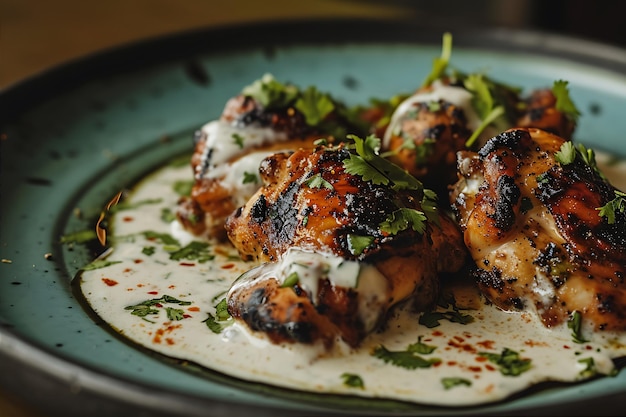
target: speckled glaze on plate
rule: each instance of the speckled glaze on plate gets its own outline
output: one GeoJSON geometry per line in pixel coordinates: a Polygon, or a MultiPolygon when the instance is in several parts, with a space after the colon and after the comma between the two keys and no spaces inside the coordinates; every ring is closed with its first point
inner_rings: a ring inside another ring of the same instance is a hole
{"type": "MultiPolygon", "coordinates": [[[[191,151],[193,130],[219,115],[226,100],[266,72],[301,86],[314,85],[351,104],[365,103],[372,97],[384,98],[415,89],[430,70],[432,59],[439,55],[443,29],[420,28],[414,22],[330,21],[270,22],[250,26],[214,28],[122,47],[56,68],[0,93],[1,173],[0,262],[0,386],[52,415],[76,416],[135,415],[231,416],[236,415],[276,416],[311,415],[553,415],[622,414],[626,392],[626,373],[572,386],[553,386],[497,403],[474,408],[440,408],[393,402],[307,394],[239,381],[223,375],[208,373],[155,356],[124,341],[88,314],[73,295],[70,283],[75,273],[95,255],[88,246],[60,244],[62,235],[93,227],[94,218],[111,197],[169,159],[191,151]]],[[[555,79],[569,80],[572,95],[584,114],[575,138],[589,146],[626,156],[623,134],[626,130],[626,50],[547,34],[490,30],[454,32],[453,67],[465,70],[485,70],[496,79],[526,88],[550,86],[555,79]]]]}

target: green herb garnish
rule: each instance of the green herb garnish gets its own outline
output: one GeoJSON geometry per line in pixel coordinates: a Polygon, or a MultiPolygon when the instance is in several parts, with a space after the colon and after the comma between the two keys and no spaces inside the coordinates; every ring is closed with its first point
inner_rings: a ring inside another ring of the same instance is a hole
{"type": "Polygon", "coordinates": [[[343,373],[340,377],[342,378],[344,385],[348,386],[348,387],[364,389],[364,384],[363,380],[359,375],[350,373],[343,373]]]}
{"type": "Polygon", "coordinates": [[[445,390],[446,389],[447,390],[460,385],[471,386],[472,384],[470,380],[464,378],[456,377],[446,377],[441,379],[442,384],[445,390]]]}
{"type": "Polygon", "coordinates": [[[524,372],[528,371],[531,367],[531,360],[529,359],[520,358],[519,353],[516,352],[508,348],[504,348],[501,354],[497,354],[486,352],[478,352],[479,355],[487,358],[491,362],[497,365],[501,373],[506,376],[518,376],[524,372]]]}
{"type": "Polygon", "coordinates": [[[578,311],[574,311],[570,317],[567,323],[568,328],[572,330],[572,337],[574,342],[580,344],[588,342],[582,335],[582,314],[578,311]]]}
{"type": "Polygon", "coordinates": [[[437,363],[441,362],[439,358],[426,359],[412,351],[408,350],[402,351],[391,351],[381,345],[374,349],[372,354],[373,356],[382,360],[386,363],[390,363],[395,366],[401,367],[407,369],[428,368],[437,363]]]}
{"type": "Polygon", "coordinates": [[[368,247],[374,242],[375,238],[372,236],[365,236],[350,234],[347,235],[349,249],[352,254],[358,256],[362,254],[364,250],[368,247]]]}
{"type": "Polygon", "coordinates": [[[254,173],[245,172],[244,171],[243,176],[242,184],[246,184],[250,183],[254,184],[258,183],[259,179],[257,175],[254,173]]]}
{"type": "MultiPolygon", "coordinates": [[[[192,302],[179,300],[174,297],[167,295],[163,295],[162,297],[144,301],[138,304],[125,307],[125,310],[131,310],[131,314],[141,317],[158,314],[159,310],[154,307],[160,307],[164,304],[177,304],[183,306],[192,304],[192,302]]],[[[168,318],[173,319],[172,317],[179,317],[179,311],[168,311],[168,318]]]]}
{"type": "Polygon", "coordinates": [[[499,118],[505,114],[505,108],[502,104],[497,106],[488,83],[484,79],[482,74],[469,74],[464,81],[465,88],[473,94],[472,104],[482,121],[480,126],[475,130],[465,144],[466,147],[471,147],[486,127],[493,123],[499,118]]]}
{"type": "Polygon", "coordinates": [[[576,123],[581,113],[580,112],[575,105],[570,96],[569,90],[567,86],[569,82],[561,80],[555,80],[553,86],[552,91],[556,99],[556,103],[555,105],[556,109],[567,116],[576,123]]]}
{"type": "Polygon", "coordinates": [[[426,87],[431,85],[435,81],[443,77],[448,67],[452,51],[452,34],[448,32],[443,34],[442,43],[442,47],[441,56],[434,58],[431,72],[426,78],[422,84],[422,87],[426,87]]]}
{"type": "Polygon", "coordinates": [[[597,208],[599,216],[606,218],[609,224],[614,224],[616,220],[616,216],[618,213],[623,214],[626,210],[626,193],[622,192],[618,190],[614,190],[615,198],[610,201],[605,205],[601,207],[597,208]]]}
{"type": "Polygon", "coordinates": [[[333,190],[334,188],[331,183],[326,180],[322,177],[321,173],[318,173],[313,176],[305,181],[304,184],[311,188],[324,188],[328,189],[333,190]]]}

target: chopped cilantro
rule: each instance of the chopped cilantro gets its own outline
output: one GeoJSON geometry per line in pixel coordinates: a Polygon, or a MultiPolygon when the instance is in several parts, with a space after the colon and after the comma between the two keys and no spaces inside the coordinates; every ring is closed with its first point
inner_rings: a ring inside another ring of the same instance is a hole
{"type": "Polygon", "coordinates": [[[568,82],[561,80],[555,80],[553,86],[552,91],[556,99],[556,104],[555,106],[557,110],[569,117],[572,121],[576,122],[581,114],[575,105],[570,96],[568,87],[568,82]]]}
{"type": "Polygon", "coordinates": [[[386,363],[390,363],[395,366],[402,367],[406,369],[428,368],[437,363],[441,362],[439,358],[426,359],[409,350],[401,351],[391,351],[381,345],[374,349],[372,354],[373,356],[382,360],[386,363]]]}
{"type": "Polygon", "coordinates": [[[443,387],[447,390],[460,385],[471,386],[472,382],[469,380],[464,378],[456,377],[445,377],[441,379],[441,380],[443,387]]]}
{"type": "Polygon", "coordinates": [[[154,241],[160,242],[165,245],[180,246],[180,244],[177,239],[166,233],[160,233],[152,231],[146,231],[142,233],[146,239],[154,241]]]}
{"type": "Polygon", "coordinates": [[[364,384],[363,380],[359,375],[350,373],[343,373],[340,377],[342,378],[344,385],[354,388],[359,388],[363,389],[364,388],[364,384]]]}
{"type": "Polygon", "coordinates": [[[148,256],[152,256],[155,252],[155,247],[153,246],[146,246],[142,248],[142,253],[148,256]]]}
{"type": "Polygon", "coordinates": [[[287,276],[283,282],[280,286],[282,288],[290,288],[295,286],[299,281],[299,275],[295,272],[293,272],[287,276]]]}
{"type": "MultiPolygon", "coordinates": [[[[163,295],[162,297],[144,301],[138,304],[125,307],[125,310],[131,310],[131,314],[141,317],[144,317],[148,315],[154,315],[159,314],[158,307],[162,307],[163,304],[177,304],[183,306],[192,304],[192,302],[179,300],[174,297],[167,295],[163,295]]],[[[168,311],[166,307],[168,318],[178,320],[178,318],[172,318],[179,316],[179,313],[175,311],[168,311]]]]}
{"type": "Polygon", "coordinates": [[[585,369],[581,370],[579,374],[582,378],[589,378],[595,376],[597,373],[597,371],[593,357],[588,357],[590,358],[585,358],[578,360],[578,363],[585,365],[585,369]]]}
{"type": "Polygon", "coordinates": [[[578,311],[574,311],[570,317],[567,323],[568,328],[572,330],[572,337],[574,342],[580,344],[588,342],[582,335],[582,314],[578,311]]]}
{"type": "Polygon", "coordinates": [[[228,311],[227,306],[227,301],[225,297],[221,299],[219,303],[215,306],[217,319],[220,321],[224,321],[230,318],[231,317],[228,311]]]}
{"type": "Polygon", "coordinates": [[[366,248],[372,244],[375,238],[372,236],[365,236],[350,234],[347,235],[349,249],[352,254],[356,256],[361,255],[366,248]]]}
{"type": "Polygon", "coordinates": [[[595,153],[593,149],[588,149],[582,144],[574,145],[572,142],[568,141],[562,144],[559,150],[554,155],[556,161],[564,166],[571,164],[578,159],[587,165],[603,179],[606,179],[604,175],[600,170],[595,159],[595,153]]]}
{"type": "Polygon", "coordinates": [[[464,325],[473,322],[474,318],[470,315],[461,313],[455,310],[456,311],[447,311],[443,312],[439,311],[424,312],[419,318],[419,323],[429,328],[436,327],[440,325],[439,320],[447,320],[454,323],[458,323],[464,325]]]}
{"type": "Polygon", "coordinates": [[[213,259],[215,256],[207,250],[210,246],[208,242],[193,241],[185,246],[170,253],[170,259],[175,260],[195,260],[200,263],[204,263],[213,259]]]}
{"type": "Polygon", "coordinates": [[[191,195],[191,192],[194,184],[194,180],[179,180],[174,182],[173,188],[176,193],[181,196],[187,196],[191,195]]]}
{"type": "Polygon", "coordinates": [[[288,106],[295,100],[299,92],[296,86],[284,84],[279,82],[270,74],[265,74],[261,79],[257,80],[252,84],[246,87],[242,90],[242,94],[252,97],[267,108],[279,108],[288,106]]]}
{"type": "Polygon", "coordinates": [[[626,193],[622,192],[618,190],[614,190],[615,198],[610,201],[602,207],[597,208],[600,217],[606,217],[608,224],[614,224],[616,220],[616,215],[619,213],[623,214],[626,210],[626,193]]]}
{"type": "Polygon", "coordinates": [[[217,334],[221,333],[225,326],[229,325],[228,321],[232,319],[227,308],[227,302],[226,298],[222,298],[220,302],[215,306],[216,311],[215,316],[211,313],[207,313],[207,318],[203,321],[206,325],[212,332],[217,334]]]}
{"type": "Polygon", "coordinates": [[[165,309],[168,319],[176,321],[182,320],[184,317],[184,310],[170,307],[165,307],[165,309]]]}
{"type": "Polygon", "coordinates": [[[501,373],[506,376],[518,376],[524,372],[528,371],[531,367],[531,360],[529,359],[520,358],[519,353],[505,347],[500,354],[496,354],[487,352],[478,352],[479,355],[487,358],[491,362],[497,365],[501,373]]]}
{"type": "Polygon", "coordinates": [[[492,94],[489,83],[485,81],[482,74],[469,74],[464,82],[465,88],[473,94],[472,104],[481,119],[481,124],[472,134],[465,143],[466,147],[471,147],[486,127],[493,123],[500,117],[506,114],[504,105],[497,105],[492,94]]]}
{"type": "Polygon", "coordinates": [[[258,176],[254,173],[244,172],[243,175],[244,176],[242,182],[243,184],[254,183],[252,184],[256,184],[260,181],[259,180],[258,176]]]}
{"type": "Polygon", "coordinates": [[[237,145],[240,149],[243,149],[244,147],[244,137],[237,133],[233,133],[232,135],[233,143],[237,145]]]}
{"type": "Polygon", "coordinates": [[[214,316],[210,313],[207,313],[208,317],[204,320],[203,321],[206,325],[213,333],[218,334],[223,330],[223,326],[219,323],[217,321],[214,316]]]}
{"type": "Polygon", "coordinates": [[[166,207],[161,209],[161,220],[166,223],[170,223],[176,219],[176,216],[174,212],[169,208],[166,207]]]}
{"type": "Polygon", "coordinates": [[[304,184],[311,188],[324,188],[332,190],[334,189],[333,185],[322,177],[321,173],[318,173],[313,176],[305,181],[304,184]]]}
{"type": "Polygon", "coordinates": [[[104,259],[100,259],[102,260],[96,260],[86,265],[82,268],[85,271],[90,271],[92,270],[104,268],[114,264],[121,263],[121,261],[108,261],[104,259]]]}
{"type": "Polygon", "coordinates": [[[434,59],[433,62],[433,66],[430,74],[426,78],[422,84],[422,87],[426,87],[431,85],[435,81],[443,77],[444,76],[449,63],[452,51],[452,34],[448,32],[443,34],[441,56],[434,59]]]}
{"type": "Polygon", "coordinates": [[[84,243],[96,239],[96,232],[93,230],[84,230],[68,234],[61,237],[60,241],[62,244],[75,243],[84,243]]]}
{"type": "Polygon", "coordinates": [[[408,351],[419,354],[429,354],[436,350],[436,346],[428,345],[422,342],[422,336],[418,336],[418,341],[414,343],[409,345],[407,349],[408,351]]]}
{"type": "Polygon", "coordinates": [[[425,231],[426,227],[425,223],[427,219],[423,212],[414,209],[404,208],[399,208],[392,213],[385,221],[380,224],[380,229],[384,232],[394,235],[410,227],[415,231],[421,234],[425,231]]]}
{"type": "Polygon", "coordinates": [[[314,87],[308,87],[297,100],[294,107],[301,112],[305,117],[305,122],[311,126],[315,126],[321,123],[326,117],[330,113],[336,108],[333,101],[328,94],[322,93],[314,87]]]}

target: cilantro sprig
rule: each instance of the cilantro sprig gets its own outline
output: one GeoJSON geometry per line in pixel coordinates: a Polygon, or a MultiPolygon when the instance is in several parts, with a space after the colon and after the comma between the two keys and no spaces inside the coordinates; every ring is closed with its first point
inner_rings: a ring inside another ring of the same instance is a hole
{"type": "MultiPolygon", "coordinates": [[[[398,205],[397,209],[390,213],[383,222],[379,225],[381,232],[395,235],[402,231],[410,228],[422,234],[426,229],[426,222],[439,223],[437,201],[437,195],[431,190],[425,189],[419,180],[400,167],[379,154],[381,142],[379,138],[372,135],[362,138],[355,135],[348,135],[348,138],[354,141],[355,153],[351,153],[349,158],[344,160],[343,164],[345,172],[353,175],[360,176],[363,181],[367,181],[377,185],[385,185],[396,191],[405,190],[412,190],[421,195],[421,211],[416,209],[398,205]]],[[[370,236],[350,235],[348,237],[351,253],[358,257],[375,239],[370,236]]]]}
{"type": "Polygon", "coordinates": [[[417,342],[407,346],[406,350],[396,351],[392,351],[388,349],[383,345],[377,346],[372,352],[372,356],[382,360],[386,363],[390,363],[395,366],[401,367],[407,369],[428,368],[442,361],[438,358],[425,358],[421,355],[428,355],[435,351],[436,347],[424,344],[419,337],[417,342]]]}
{"type": "Polygon", "coordinates": [[[426,87],[431,85],[435,81],[443,77],[445,74],[448,67],[452,51],[452,34],[448,32],[444,32],[442,40],[442,47],[441,56],[434,58],[431,72],[422,83],[422,87],[426,87]]]}
{"type": "Polygon", "coordinates": [[[497,365],[502,375],[507,376],[518,376],[531,369],[532,365],[531,359],[521,358],[518,352],[505,347],[500,354],[485,352],[478,352],[479,356],[485,357],[491,362],[497,365]]]}
{"type": "MultiPolygon", "coordinates": [[[[242,90],[242,94],[253,98],[266,108],[271,110],[289,107],[292,107],[299,111],[304,116],[306,124],[310,126],[317,126],[321,124],[330,113],[343,107],[327,93],[321,92],[316,87],[311,86],[303,90],[292,84],[281,83],[270,74],[266,74],[242,90]]],[[[235,136],[235,143],[240,144],[235,136]]]]}
{"type": "Polygon", "coordinates": [[[496,102],[488,83],[485,80],[483,74],[469,74],[464,81],[465,88],[473,94],[472,104],[482,121],[480,125],[472,134],[468,139],[465,144],[468,148],[472,146],[484,130],[505,114],[505,106],[496,102]]]}
{"type": "Polygon", "coordinates": [[[557,80],[553,82],[552,92],[556,98],[556,102],[555,106],[557,110],[563,113],[573,121],[577,122],[579,117],[581,114],[571,98],[570,93],[568,87],[568,81],[561,80],[557,80]]]}
{"type": "Polygon", "coordinates": [[[601,207],[597,208],[600,217],[605,217],[610,225],[616,223],[616,214],[624,214],[626,211],[626,193],[622,192],[618,190],[614,190],[615,198],[611,200],[605,205],[601,207]]]}

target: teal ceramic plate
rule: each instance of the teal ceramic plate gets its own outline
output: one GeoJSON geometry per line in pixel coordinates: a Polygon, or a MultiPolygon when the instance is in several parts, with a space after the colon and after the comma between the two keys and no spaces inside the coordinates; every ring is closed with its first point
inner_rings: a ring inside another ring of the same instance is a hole
{"type": "MultiPolygon", "coordinates": [[[[278,22],[194,32],[120,48],[62,66],[0,93],[1,144],[0,293],[0,385],[53,415],[216,415],[253,415],[262,416],[337,414],[370,415],[487,415],[620,413],[626,394],[626,373],[573,386],[552,386],[498,403],[472,408],[431,407],[383,401],[305,394],[234,380],[223,375],[199,373],[190,366],[181,366],[125,343],[85,312],[69,286],[74,274],[93,257],[89,248],[59,243],[62,235],[93,227],[94,217],[115,192],[129,185],[171,157],[192,150],[192,131],[220,114],[226,100],[266,72],[302,86],[315,85],[350,104],[365,103],[372,97],[385,97],[415,89],[429,71],[434,57],[439,56],[442,30],[421,29],[413,22],[330,21],[278,22]]],[[[541,33],[486,31],[482,32],[454,32],[453,65],[459,69],[484,70],[501,81],[528,88],[551,85],[555,79],[569,80],[572,96],[583,112],[576,139],[594,147],[626,156],[623,137],[626,127],[626,50],[541,33]]]]}

